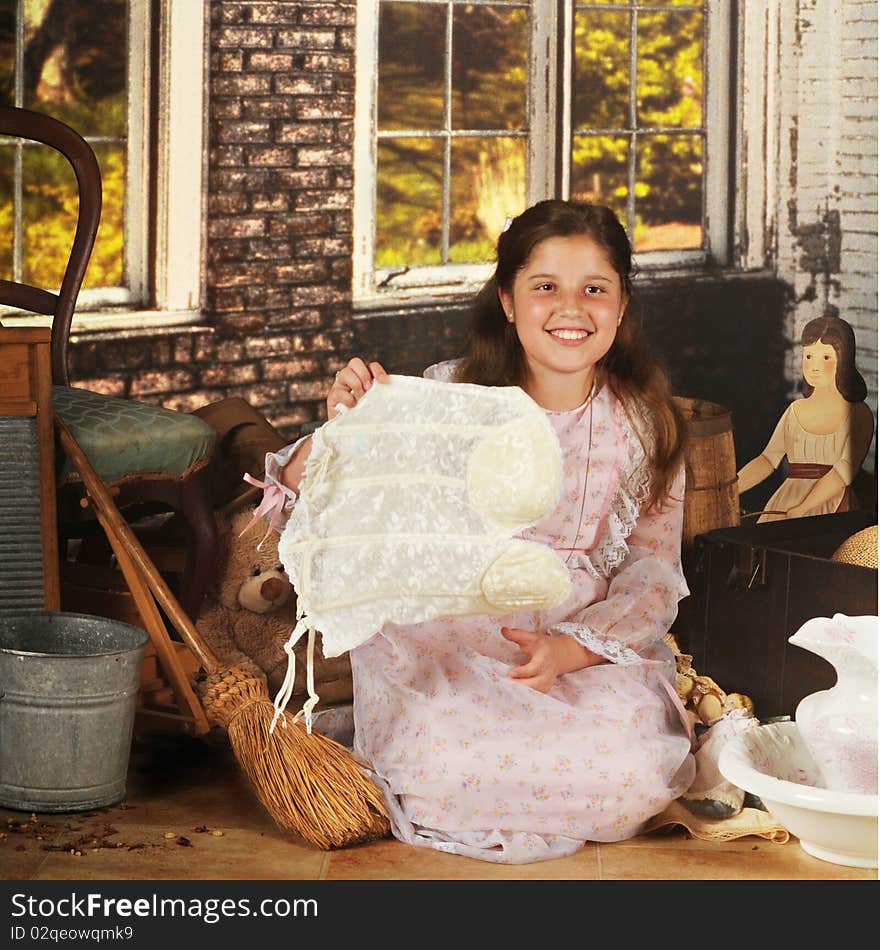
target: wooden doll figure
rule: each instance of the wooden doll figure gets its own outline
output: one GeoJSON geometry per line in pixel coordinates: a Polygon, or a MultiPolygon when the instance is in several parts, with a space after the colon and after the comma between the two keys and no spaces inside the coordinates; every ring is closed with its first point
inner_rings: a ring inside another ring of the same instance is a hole
{"type": "Polygon", "coordinates": [[[791,403],[783,414],[763,452],[738,471],[738,488],[740,495],[766,479],[787,455],[789,466],[788,476],[768,501],[757,522],[803,517],[860,508],[851,485],[864,460],[872,439],[874,424],[873,414],[864,401],[867,393],[866,383],[855,365],[855,339],[852,327],[842,318],[830,316],[813,319],[805,326],[801,338],[803,349],[802,364],[804,397],[791,403]]]}

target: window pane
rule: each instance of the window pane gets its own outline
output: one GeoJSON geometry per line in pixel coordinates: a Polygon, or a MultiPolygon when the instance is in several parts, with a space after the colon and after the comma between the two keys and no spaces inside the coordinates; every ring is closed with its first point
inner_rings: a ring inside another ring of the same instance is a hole
{"type": "Polygon", "coordinates": [[[71,167],[64,158],[45,145],[27,146],[23,151],[22,166],[22,279],[25,283],[57,290],[60,286],[75,231],[78,202],[75,176],[71,167]]]}
{"type": "Polygon", "coordinates": [[[638,80],[637,84],[638,118],[640,127],[666,127],[699,128],[702,124],[702,110],[704,23],[702,11],[688,12],[660,12],[640,15],[638,21],[638,80]]]}
{"type": "Polygon", "coordinates": [[[571,196],[573,200],[606,205],[614,211],[624,224],[627,219],[626,209],[627,191],[627,166],[629,139],[625,137],[603,136],[577,136],[573,138],[571,184],[571,196]]]}
{"type": "Polygon", "coordinates": [[[576,12],[575,29],[574,73],[572,96],[573,106],[573,128],[627,128],[629,124],[630,14],[623,12],[591,12],[576,12]]]}
{"type": "Polygon", "coordinates": [[[69,124],[84,136],[105,135],[123,136],[126,131],[126,77],[127,21],[126,0],[90,0],[80,3],[54,4],[49,0],[24,0],[24,31],[23,106],[47,113],[69,124]]]}
{"type": "Polygon", "coordinates": [[[518,138],[466,138],[453,141],[451,161],[452,168],[450,238],[449,258],[454,262],[488,262],[494,259],[497,240],[507,217],[519,214],[525,207],[525,177],[526,141],[518,138]]]}
{"type": "Polygon", "coordinates": [[[109,287],[122,285],[123,279],[123,222],[125,195],[125,153],[122,146],[115,145],[95,146],[95,151],[101,172],[103,196],[101,216],[97,238],[90,260],[83,287],[109,287]]]}
{"type": "Polygon", "coordinates": [[[526,121],[526,85],[528,45],[527,12],[519,9],[505,10],[490,6],[455,7],[453,22],[452,71],[452,95],[451,112],[453,129],[523,129],[526,121]]]}
{"type": "Polygon", "coordinates": [[[640,137],[637,148],[637,173],[635,193],[636,226],[635,231],[635,251],[698,248],[702,246],[702,138],[694,135],[656,135],[640,137]]]}
{"type": "Polygon", "coordinates": [[[442,243],[442,202],[443,142],[437,139],[382,139],[377,146],[377,182],[375,262],[377,267],[440,263],[442,243]]]}
{"type": "Polygon", "coordinates": [[[0,277],[7,279],[13,279],[13,187],[14,151],[13,147],[0,145],[0,277]]]}
{"type": "Polygon", "coordinates": [[[407,3],[381,3],[379,26],[378,99],[378,126],[380,130],[423,129],[438,129],[443,126],[444,106],[444,58],[446,31],[446,13],[442,6],[407,3]]]}

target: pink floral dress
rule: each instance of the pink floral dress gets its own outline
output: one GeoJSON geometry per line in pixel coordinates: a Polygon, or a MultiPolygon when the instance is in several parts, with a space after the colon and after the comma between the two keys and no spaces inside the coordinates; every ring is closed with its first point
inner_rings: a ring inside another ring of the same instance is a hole
{"type": "MultiPolygon", "coordinates": [[[[573,588],[567,602],[551,610],[498,617],[474,616],[435,620],[408,627],[389,625],[350,653],[354,684],[354,750],[370,764],[387,800],[394,836],[407,843],[502,863],[523,863],[571,854],[588,841],[614,841],[630,837],[692,784],[695,768],[690,736],[674,699],[674,659],[662,638],[676,617],[678,601],[688,593],[680,562],[684,476],[682,471],[662,511],[642,512],[649,478],[641,445],[621,405],[606,387],[577,410],[547,413],[564,451],[564,485],[556,511],[521,536],[554,546],[567,560],[573,588]],[[501,625],[570,635],[611,662],[561,676],[550,692],[541,693],[506,677],[510,668],[525,661],[517,646],[501,637],[501,625]]],[[[452,362],[430,368],[425,375],[449,380],[452,362]]]]}

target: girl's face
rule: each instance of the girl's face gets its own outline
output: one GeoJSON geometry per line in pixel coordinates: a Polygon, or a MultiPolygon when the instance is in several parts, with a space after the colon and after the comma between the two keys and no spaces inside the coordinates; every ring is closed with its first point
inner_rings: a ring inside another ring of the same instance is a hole
{"type": "Polygon", "coordinates": [[[611,348],[628,301],[620,280],[605,251],[596,241],[585,235],[547,238],[535,247],[530,257],[516,275],[511,292],[499,289],[499,296],[508,318],[513,314],[516,331],[524,352],[530,380],[567,386],[579,382],[583,384],[583,398],[592,383],[596,364],[611,348]]]}
{"type": "Polygon", "coordinates": [[[817,389],[836,385],[836,375],[838,359],[833,346],[818,341],[803,347],[802,369],[804,378],[808,384],[817,389]]]}

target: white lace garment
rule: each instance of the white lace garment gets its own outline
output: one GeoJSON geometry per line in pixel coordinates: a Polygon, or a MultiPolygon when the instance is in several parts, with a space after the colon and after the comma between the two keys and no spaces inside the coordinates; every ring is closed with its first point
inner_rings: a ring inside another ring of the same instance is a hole
{"type": "MultiPolygon", "coordinates": [[[[562,482],[562,462],[558,439],[544,412],[519,387],[489,387],[394,375],[385,384],[375,384],[351,411],[344,412],[315,432],[299,495],[279,542],[279,556],[297,593],[300,619],[289,641],[289,680],[293,672],[293,646],[303,633],[320,631],[324,656],[335,657],[365,642],[387,623],[413,624],[441,617],[482,614],[501,616],[520,610],[544,610],[562,603],[570,593],[570,575],[560,555],[549,545],[514,537],[555,510],[562,482]]],[[[303,711],[310,728],[310,713],[318,698],[312,685],[303,711]]],[[[286,683],[275,702],[280,714],[289,697],[286,683]]]]}

